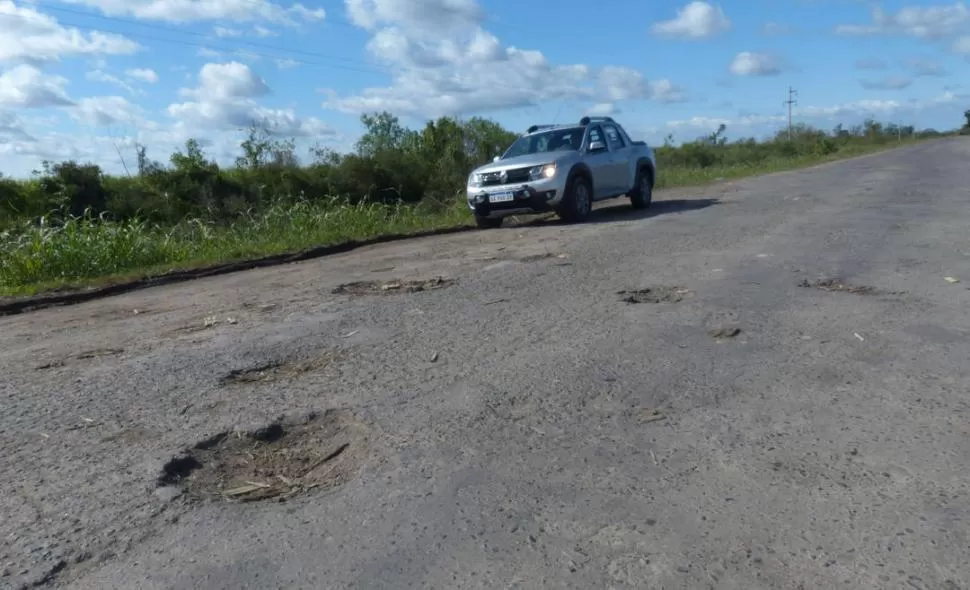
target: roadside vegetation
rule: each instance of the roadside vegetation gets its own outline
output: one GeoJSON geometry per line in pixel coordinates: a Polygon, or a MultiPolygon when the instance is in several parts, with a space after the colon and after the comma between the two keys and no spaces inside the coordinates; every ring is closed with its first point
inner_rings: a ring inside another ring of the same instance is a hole
{"type": "MultiPolygon", "coordinates": [[[[224,168],[211,161],[198,141],[190,140],[164,163],[153,160],[144,146],[138,146],[125,176],[107,176],[95,165],[76,162],[48,162],[28,180],[0,177],[0,295],[22,295],[55,288],[85,285],[125,277],[146,276],[173,269],[256,257],[346,241],[465,225],[471,221],[461,195],[469,171],[503,150],[516,134],[480,117],[462,121],[446,118],[428,122],[422,130],[406,129],[393,114],[381,113],[361,117],[366,130],[353,153],[343,154],[315,147],[306,159],[298,157],[293,141],[279,139],[254,126],[240,146],[241,155],[232,167],[224,168]]],[[[672,137],[656,149],[658,161],[658,189],[788,169],[854,155],[945,134],[867,121],[862,125],[825,131],[805,126],[794,127],[790,141],[786,129],[766,142],[747,139],[728,141],[724,125],[707,136],[674,147],[672,137]]],[[[970,110],[965,127],[950,134],[970,130],[970,110]]]]}

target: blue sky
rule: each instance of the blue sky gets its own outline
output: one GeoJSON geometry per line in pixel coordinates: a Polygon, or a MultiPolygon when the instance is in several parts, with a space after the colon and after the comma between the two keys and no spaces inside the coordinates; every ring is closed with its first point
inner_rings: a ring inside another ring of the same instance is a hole
{"type": "Polygon", "coordinates": [[[150,155],[161,160],[190,136],[201,139],[212,157],[230,162],[247,121],[262,120],[282,135],[297,137],[301,149],[316,144],[349,150],[361,132],[359,113],[387,109],[415,127],[431,117],[485,115],[518,130],[536,122],[576,120],[585,113],[613,113],[632,133],[655,143],[672,133],[677,141],[693,139],[725,123],[729,137],[764,136],[784,126],[787,85],[798,91],[794,120],[830,128],[839,123],[850,125],[869,117],[925,127],[954,128],[970,105],[970,10],[964,2],[860,2],[853,0],[779,0],[706,2],[613,0],[600,5],[576,0],[333,0],[303,0],[302,5],[258,0],[0,0],[0,172],[23,176],[45,159],[73,158],[96,162],[113,172],[132,159],[136,141],[148,146],[150,155]]]}

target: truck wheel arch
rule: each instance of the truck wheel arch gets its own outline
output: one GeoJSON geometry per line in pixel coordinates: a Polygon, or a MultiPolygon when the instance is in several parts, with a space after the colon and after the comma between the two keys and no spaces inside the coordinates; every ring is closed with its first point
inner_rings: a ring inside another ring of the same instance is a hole
{"type": "Polygon", "coordinates": [[[570,183],[577,177],[582,177],[590,184],[590,188],[593,189],[593,178],[590,170],[586,165],[578,164],[572,167],[567,177],[566,187],[570,186],[570,183]]]}
{"type": "Polygon", "coordinates": [[[636,170],[638,175],[641,170],[646,171],[649,176],[650,180],[651,187],[655,187],[656,177],[654,167],[650,160],[646,158],[642,158],[638,161],[636,170]]]}

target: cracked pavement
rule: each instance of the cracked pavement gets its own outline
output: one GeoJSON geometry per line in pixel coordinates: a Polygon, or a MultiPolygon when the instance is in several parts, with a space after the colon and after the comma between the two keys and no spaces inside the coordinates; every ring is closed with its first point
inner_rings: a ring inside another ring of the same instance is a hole
{"type": "Polygon", "coordinates": [[[326,258],[156,288],[72,306],[0,318],[0,575],[0,587],[43,585],[78,589],[309,588],[970,588],[970,507],[968,503],[970,310],[970,140],[953,138],[798,171],[659,193],[651,211],[635,213],[625,201],[606,202],[584,226],[549,223],[386,244],[326,258]],[[342,477],[331,487],[253,503],[200,498],[157,483],[164,463],[212,435],[336,408],[364,434],[344,435],[342,477]],[[448,279],[418,293],[394,286],[396,282],[448,279]],[[377,281],[376,290],[334,289],[357,281],[377,281]]]}

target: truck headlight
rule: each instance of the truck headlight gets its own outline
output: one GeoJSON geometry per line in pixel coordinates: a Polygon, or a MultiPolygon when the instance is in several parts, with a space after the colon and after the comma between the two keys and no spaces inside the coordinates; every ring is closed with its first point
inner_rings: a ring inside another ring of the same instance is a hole
{"type": "Polygon", "coordinates": [[[467,181],[468,185],[477,187],[482,185],[482,181],[481,174],[472,172],[469,176],[467,181]]]}
{"type": "Polygon", "coordinates": [[[537,166],[530,169],[530,180],[540,180],[552,178],[556,172],[556,164],[547,164],[545,165],[537,166]]]}

